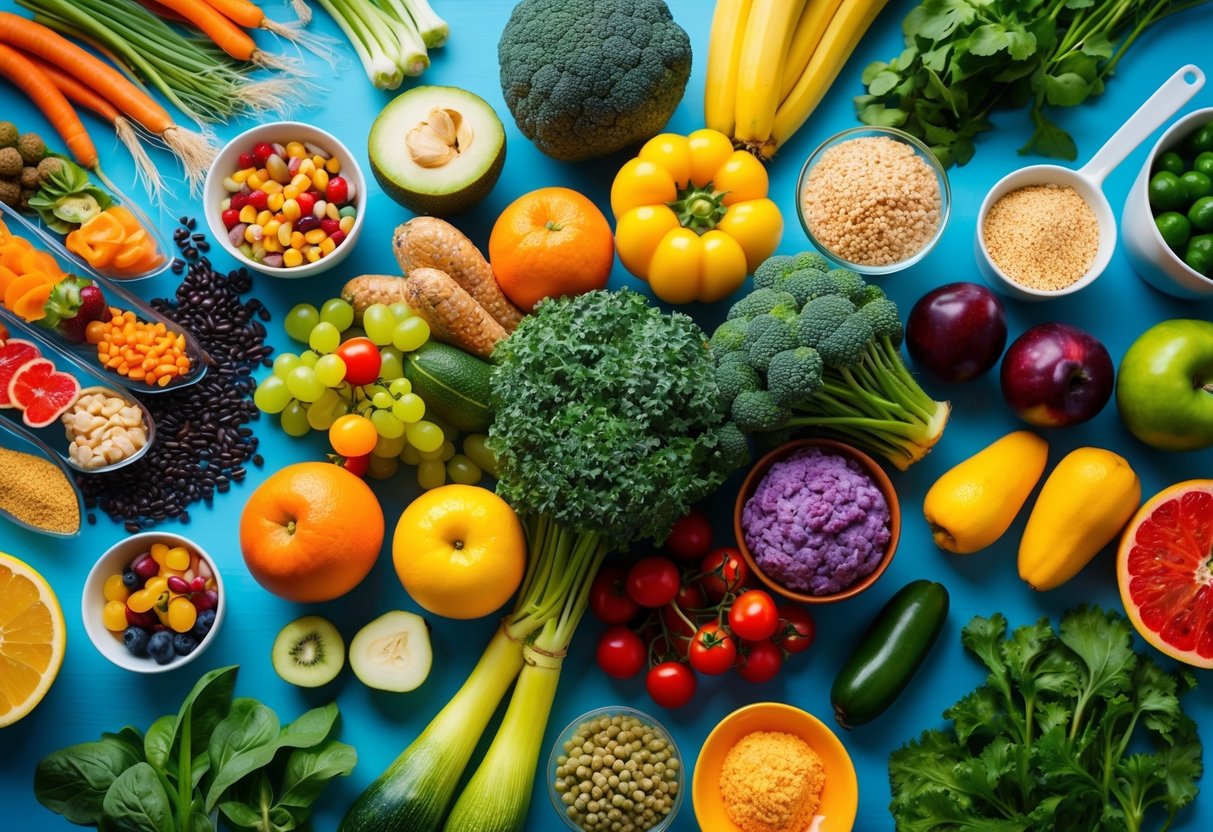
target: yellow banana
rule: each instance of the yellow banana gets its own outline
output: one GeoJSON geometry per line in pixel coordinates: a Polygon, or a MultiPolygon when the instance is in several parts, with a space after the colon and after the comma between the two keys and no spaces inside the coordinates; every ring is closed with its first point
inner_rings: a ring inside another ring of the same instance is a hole
{"type": "Polygon", "coordinates": [[[718,0],[713,18],[709,42],[707,70],[705,88],[705,122],[707,127],[729,136],[733,135],[737,89],[737,73],[747,21],[751,10],[753,0],[718,0]]]}
{"type": "Polygon", "coordinates": [[[802,75],[811,57],[819,44],[826,29],[842,0],[813,0],[806,4],[794,31],[786,60],[783,66],[779,97],[781,103],[793,88],[802,75]]]}
{"type": "Polygon", "coordinates": [[[753,0],[753,5],[747,22],[737,71],[734,139],[752,146],[762,145],[770,136],[778,100],[782,67],[789,48],[795,25],[805,4],[805,0],[753,0]]]}
{"type": "Polygon", "coordinates": [[[845,64],[861,38],[886,4],[888,0],[842,0],[800,78],[777,109],[769,140],[762,148],[763,156],[772,156],[804,123],[822,99],[845,64]]]}

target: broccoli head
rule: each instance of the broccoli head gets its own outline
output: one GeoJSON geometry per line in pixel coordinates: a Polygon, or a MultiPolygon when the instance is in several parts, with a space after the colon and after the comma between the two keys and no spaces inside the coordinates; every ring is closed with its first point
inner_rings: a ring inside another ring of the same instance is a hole
{"type": "Polygon", "coordinates": [[[792,295],[795,299],[798,306],[802,306],[809,301],[825,295],[837,294],[838,288],[834,280],[823,271],[816,269],[801,269],[785,276],[778,284],[778,289],[792,295]]]}
{"type": "Polygon", "coordinates": [[[839,268],[831,270],[827,274],[836,282],[838,293],[845,296],[857,305],[861,303],[865,293],[867,285],[857,273],[849,269],[839,268]]]}
{"type": "Polygon", "coordinates": [[[777,307],[783,306],[799,308],[794,296],[789,293],[772,288],[754,290],[733,305],[726,316],[729,321],[739,318],[748,320],[758,315],[770,312],[777,307]]]}
{"type": "Polygon", "coordinates": [[[746,436],[736,424],[730,421],[723,424],[716,430],[717,450],[725,464],[731,469],[738,469],[747,465],[750,460],[750,450],[748,441],[746,436]]]}
{"type": "Polygon", "coordinates": [[[521,0],[512,12],[499,41],[498,54],[503,96],[520,130],[545,154],[564,161],[575,161],[608,155],[657,134],[667,122],[682,98],[691,70],[691,49],[687,33],[675,23],[664,0],[521,0]]]}
{"type": "Polygon", "coordinates": [[[873,328],[867,318],[857,310],[842,321],[836,329],[816,344],[816,348],[825,364],[838,370],[854,368],[861,363],[873,339],[873,328]]]}
{"type": "Polygon", "coordinates": [[[731,410],[732,420],[741,431],[747,433],[770,431],[782,429],[790,416],[790,411],[776,400],[773,394],[766,390],[756,390],[741,393],[734,401],[731,410]]]}
{"type": "Polygon", "coordinates": [[[762,385],[761,379],[753,368],[748,365],[745,352],[728,353],[718,362],[715,373],[722,408],[727,410],[738,395],[744,392],[760,389],[762,385]]]}
{"type": "Polygon", "coordinates": [[[743,345],[748,324],[745,319],[739,318],[723,322],[713,333],[709,340],[709,346],[715,354],[721,355],[741,349],[743,345]]]}
{"type": "Polygon", "coordinates": [[[851,298],[855,305],[861,307],[873,301],[886,298],[885,292],[879,287],[873,284],[865,284],[863,288],[855,296],[851,298]]]}
{"type": "Polygon", "coordinates": [[[799,347],[781,352],[772,357],[767,370],[767,388],[779,404],[790,407],[807,401],[821,389],[823,381],[822,376],[824,366],[821,356],[815,349],[808,347],[799,347]]]}
{"type": "Polygon", "coordinates": [[[798,337],[799,345],[815,348],[835,331],[852,315],[856,312],[856,306],[840,294],[821,296],[808,302],[801,311],[798,323],[798,337]]]}
{"type": "Polygon", "coordinates": [[[896,305],[884,296],[867,303],[860,307],[859,314],[868,320],[875,338],[888,338],[893,347],[900,346],[905,332],[896,305]]]}
{"type": "Polygon", "coordinates": [[[789,306],[780,306],[768,313],[756,316],[749,322],[744,347],[751,367],[760,372],[765,372],[772,357],[782,351],[795,348],[797,344],[797,317],[794,309],[789,306]]]}
{"type": "Polygon", "coordinates": [[[814,252],[805,252],[792,256],[777,255],[769,258],[759,265],[753,275],[755,289],[777,287],[780,282],[795,272],[810,270],[825,272],[829,270],[829,265],[825,258],[814,252]]]}

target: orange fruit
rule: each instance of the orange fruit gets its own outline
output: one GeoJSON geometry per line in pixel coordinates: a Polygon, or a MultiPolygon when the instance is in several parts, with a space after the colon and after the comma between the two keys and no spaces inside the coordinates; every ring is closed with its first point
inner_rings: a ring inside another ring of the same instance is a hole
{"type": "Polygon", "coordinates": [[[291,601],[308,603],[332,600],[350,591],[372,570],[384,538],[384,516],[375,495],[363,480],[333,463],[307,462],[291,465],[272,475],[253,492],[246,504],[240,520],[239,538],[246,565],[257,582],[274,594],[291,601]]]}
{"type": "Polygon", "coordinates": [[[32,711],[49,690],[59,671],[65,651],[66,627],[61,608],[53,591],[45,579],[34,569],[19,559],[0,552],[0,728],[14,723],[32,711]]]}
{"type": "Polygon", "coordinates": [[[520,197],[504,209],[492,229],[489,244],[489,257],[495,277],[503,293],[518,307],[529,313],[544,298],[581,294],[606,287],[614,259],[614,243],[610,226],[602,212],[585,196],[568,188],[550,187],[533,191],[520,197]]]}
{"type": "Polygon", "coordinates": [[[1181,481],[1154,496],[1138,511],[1124,532],[1118,552],[1118,584],[1126,613],[1140,635],[1157,649],[1178,660],[1197,667],[1213,669],[1213,479],[1181,481]]]}
{"type": "Polygon", "coordinates": [[[427,490],[404,510],[395,530],[392,547],[394,568],[407,593],[425,610],[447,618],[470,619],[490,614],[507,602],[520,585],[525,570],[527,546],[521,523],[509,505],[493,492],[477,486],[454,484],[427,490]]]}

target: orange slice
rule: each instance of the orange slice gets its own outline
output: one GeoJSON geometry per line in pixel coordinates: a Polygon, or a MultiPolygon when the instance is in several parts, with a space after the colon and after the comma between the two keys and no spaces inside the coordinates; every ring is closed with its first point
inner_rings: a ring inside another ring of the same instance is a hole
{"type": "Polygon", "coordinates": [[[21,560],[0,551],[0,728],[14,723],[32,711],[51,687],[61,666],[65,649],[66,627],[61,608],[51,587],[39,573],[21,560]]]}

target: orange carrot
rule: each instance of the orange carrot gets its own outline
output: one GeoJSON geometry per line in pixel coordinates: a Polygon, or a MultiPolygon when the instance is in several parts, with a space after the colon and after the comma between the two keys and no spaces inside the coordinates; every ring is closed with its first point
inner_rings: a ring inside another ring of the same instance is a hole
{"type": "Polygon", "coordinates": [[[194,26],[199,29],[227,54],[237,60],[253,62],[264,65],[266,56],[258,50],[252,38],[227,17],[203,0],[155,0],[161,5],[187,19],[194,26]]]}
{"type": "Polygon", "coordinates": [[[234,22],[247,29],[253,29],[261,27],[266,18],[262,10],[256,5],[248,0],[205,0],[205,2],[234,22]]]}
{"type": "Polygon", "coordinates": [[[46,117],[66,144],[76,161],[85,168],[96,169],[98,162],[97,151],[83,124],[72,105],[49,77],[22,55],[7,45],[0,44],[0,74],[21,89],[46,117]]]}
{"type": "Polygon", "coordinates": [[[52,64],[48,63],[36,55],[18,50],[26,58],[49,77],[52,81],[69,100],[91,111],[112,123],[123,116],[110,101],[73,77],[63,72],[52,64]]]}

